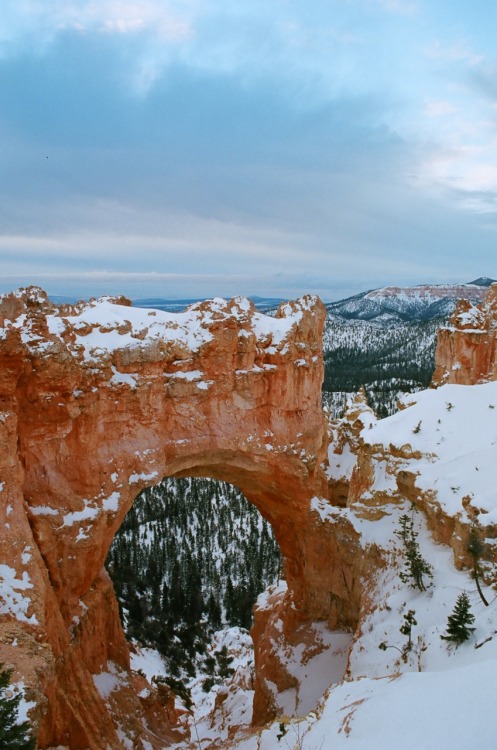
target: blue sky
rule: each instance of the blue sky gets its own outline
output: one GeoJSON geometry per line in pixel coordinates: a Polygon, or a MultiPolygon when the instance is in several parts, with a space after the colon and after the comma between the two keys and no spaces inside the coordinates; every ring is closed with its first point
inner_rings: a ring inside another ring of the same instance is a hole
{"type": "Polygon", "coordinates": [[[497,275],[497,5],[481,0],[265,0],[2,0],[0,20],[0,292],[36,282],[53,294],[94,295],[104,293],[170,297],[254,294],[290,297],[313,291],[328,301],[382,285],[469,281],[479,275],[497,275]]]}

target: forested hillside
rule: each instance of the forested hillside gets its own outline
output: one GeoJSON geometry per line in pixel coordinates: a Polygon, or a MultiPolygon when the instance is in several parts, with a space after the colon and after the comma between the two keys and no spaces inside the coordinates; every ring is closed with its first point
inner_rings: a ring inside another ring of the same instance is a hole
{"type": "Polygon", "coordinates": [[[203,655],[213,632],[226,625],[236,625],[249,629],[252,621],[252,606],[258,594],[280,576],[280,554],[270,526],[237,489],[225,483],[206,479],[166,479],[158,485],[142,492],[129,512],[111,547],[106,564],[114,583],[127,635],[143,645],[156,648],[165,659],[169,671],[174,677],[193,676],[197,665],[204,666],[211,672],[214,665],[203,665],[203,655]]]}
{"type": "Polygon", "coordinates": [[[331,409],[334,416],[341,416],[346,398],[364,385],[370,405],[381,418],[396,411],[399,394],[425,388],[429,385],[434,368],[434,359],[437,331],[445,319],[406,323],[394,321],[380,323],[361,320],[346,320],[328,312],[323,342],[325,371],[323,390],[323,400],[331,409]]]}

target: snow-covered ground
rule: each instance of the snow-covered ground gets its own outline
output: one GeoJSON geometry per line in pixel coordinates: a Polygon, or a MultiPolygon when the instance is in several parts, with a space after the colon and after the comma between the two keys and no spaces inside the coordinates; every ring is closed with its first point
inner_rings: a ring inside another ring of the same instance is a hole
{"type": "MultiPolygon", "coordinates": [[[[215,632],[207,653],[214,654],[225,647],[231,660],[229,666],[233,673],[226,679],[214,684],[210,690],[205,690],[203,684],[208,675],[199,674],[185,683],[191,694],[192,705],[182,718],[182,723],[189,728],[192,745],[196,750],[215,747],[217,743],[228,739],[230,728],[235,726],[246,727],[250,725],[252,714],[254,668],[253,659],[253,644],[247,631],[237,627],[231,627],[215,632]]],[[[136,647],[135,653],[131,654],[131,668],[136,671],[140,670],[150,682],[156,677],[167,676],[165,665],[159,653],[153,649],[136,647]]],[[[182,700],[177,698],[178,709],[184,710],[185,706],[182,700]]],[[[180,750],[185,748],[184,741],[176,747],[180,750]]]]}
{"type": "MultiPolygon", "coordinates": [[[[455,570],[452,550],[433,541],[421,512],[414,511],[407,502],[385,506],[387,514],[377,521],[356,520],[356,527],[366,542],[379,544],[384,550],[389,564],[369,585],[374,607],[363,621],[350,650],[347,679],[327,690],[317,709],[298,721],[282,717],[259,733],[239,738],[232,746],[242,750],[395,750],[494,750],[497,746],[497,713],[494,709],[493,687],[497,676],[497,594],[488,585],[483,587],[489,606],[483,605],[470,572],[455,570]],[[406,513],[413,518],[422,557],[432,566],[433,579],[426,578],[427,589],[423,592],[401,581],[400,574],[404,569],[403,547],[395,533],[399,528],[399,517],[406,513]],[[442,639],[457,598],[463,591],[468,594],[475,629],[467,641],[459,645],[442,639]],[[401,656],[408,639],[400,630],[410,609],[417,623],[412,627],[412,650],[401,656]]],[[[465,516],[468,501],[481,510],[480,519],[492,522],[495,511],[495,471],[497,456],[497,382],[479,386],[449,386],[409,396],[408,401],[417,403],[389,418],[366,427],[361,437],[372,445],[404,447],[409,444],[423,456],[406,462],[410,471],[418,472],[417,486],[433,489],[446,514],[465,516]]],[[[353,511],[333,509],[328,512],[316,501],[316,509],[325,523],[332,523],[338,513],[346,513],[353,521],[353,511]]],[[[389,482],[384,475],[377,478],[380,489],[388,490],[389,482]]]]}

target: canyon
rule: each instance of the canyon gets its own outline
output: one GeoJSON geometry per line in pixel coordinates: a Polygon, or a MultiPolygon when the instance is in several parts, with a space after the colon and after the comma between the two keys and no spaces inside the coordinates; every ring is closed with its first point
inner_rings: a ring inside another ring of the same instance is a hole
{"type": "MultiPolygon", "coordinates": [[[[468,493],[456,496],[452,508],[441,502],[433,485],[423,485],[420,466],[428,451],[425,433],[417,427],[416,405],[389,419],[412,413],[405,440],[394,442],[389,420],[377,421],[359,394],[341,422],[329,422],[321,407],[321,386],[323,375],[322,338],[325,308],[317,298],[309,297],[281,305],[274,319],[257,312],[246,298],[198,303],[179,315],[133,308],[125,298],[104,298],[74,305],[52,305],[43,291],[33,287],[0,297],[0,427],[3,449],[0,460],[1,532],[0,661],[13,666],[32,706],[30,714],[41,747],[119,748],[128,746],[160,748],[186,740],[170,692],[160,686],[144,692],[145,678],[130,669],[130,658],[110,580],[102,566],[110,544],[138,492],[166,477],[206,476],[234,483],[270,522],[285,560],[286,589],[273,592],[256,610],[253,631],[256,670],[253,725],[263,725],[283,713],[280,695],[300,689],[299,680],[282,655],[297,652],[303,665],[327,647],[324,638],[317,648],[316,623],[358,639],[374,607],[374,581],[391,563],[382,543],[364,532],[407,499],[420,509],[435,539],[452,548],[456,568],[472,567],[465,543],[472,524],[486,515],[484,559],[495,563],[491,509],[473,503],[468,493]],[[113,672],[116,681],[106,688],[99,676],[113,672]]],[[[435,383],[448,387],[493,381],[495,369],[496,290],[493,286],[480,307],[460,302],[449,326],[439,334],[435,383]]]]}

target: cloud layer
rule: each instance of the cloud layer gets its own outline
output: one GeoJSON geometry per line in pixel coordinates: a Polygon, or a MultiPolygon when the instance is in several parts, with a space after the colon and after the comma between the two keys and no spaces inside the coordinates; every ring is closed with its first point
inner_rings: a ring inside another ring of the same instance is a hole
{"type": "Polygon", "coordinates": [[[190,296],[255,293],[291,296],[313,290],[328,298],[384,284],[468,279],[480,275],[496,275],[497,149],[497,87],[492,24],[497,12],[479,0],[468,9],[462,1],[432,3],[403,0],[330,0],[228,3],[218,0],[77,2],[72,0],[7,1],[0,36],[0,168],[0,286],[4,290],[18,284],[40,283],[54,293],[124,292],[139,295],[190,296]]]}

